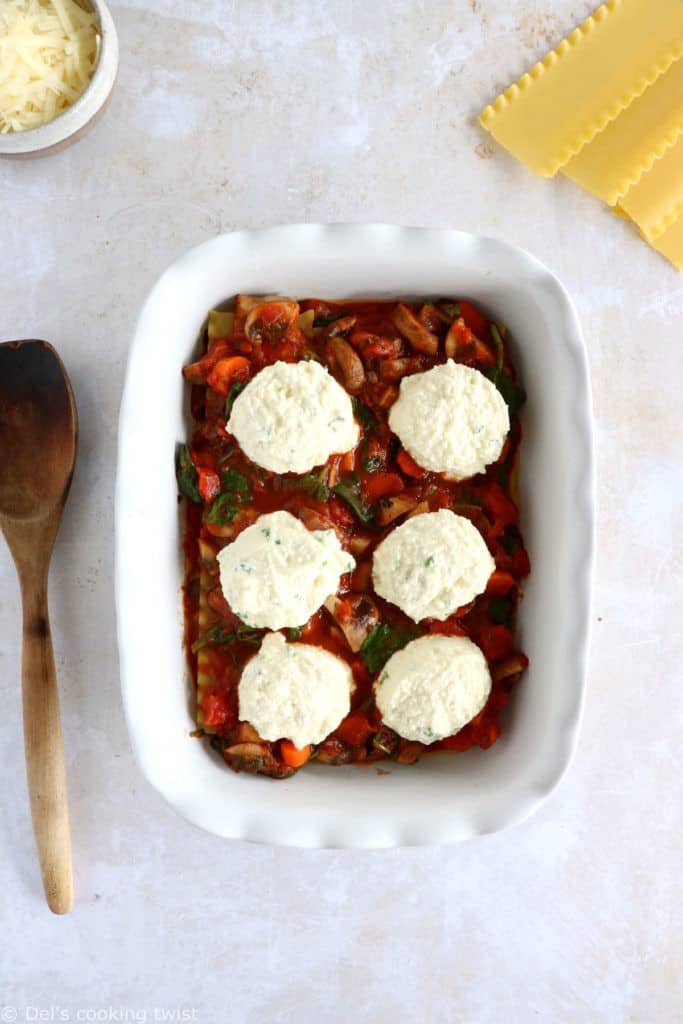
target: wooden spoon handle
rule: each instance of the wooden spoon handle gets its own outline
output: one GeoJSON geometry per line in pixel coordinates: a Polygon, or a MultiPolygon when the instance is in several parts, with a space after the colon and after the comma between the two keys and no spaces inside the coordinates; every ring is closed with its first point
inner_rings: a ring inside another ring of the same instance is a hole
{"type": "Polygon", "coordinates": [[[56,676],[47,605],[47,580],[43,582],[22,581],[23,615],[23,643],[22,666],[23,712],[28,789],[35,837],[46,900],[51,910],[58,915],[69,912],[73,903],[72,859],[63,746],[56,676]]]}

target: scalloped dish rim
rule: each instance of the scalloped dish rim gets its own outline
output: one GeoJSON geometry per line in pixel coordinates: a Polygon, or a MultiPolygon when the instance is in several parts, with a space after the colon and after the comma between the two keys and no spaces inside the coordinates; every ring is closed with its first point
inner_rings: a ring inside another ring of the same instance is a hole
{"type": "Polygon", "coordinates": [[[569,766],[577,741],[585,693],[594,544],[594,472],[591,396],[586,352],[576,312],[562,284],[539,260],[512,244],[453,230],[374,225],[303,224],[234,232],[200,244],[172,263],[152,288],[140,313],[129,355],[119,421],[119,448],[116,488],[116,605],[122,696],[131,742],[143,774],[174,809],[198,827],[223,837],[299,847],[382,847],[452,843],[505,828],[528,817],[552,792],[569,766]],[[173,463],[174,444],[185,437],[189,420],[181,368],[192,356],[208,310],[239,292],[292,294],[296,298],[391,297],[439,294],[471,298],[509,325],[515,364],[529,396],[521,418],[524,437],[521,450],[522,524],[533,567],[519,612],[518,631],[531,663],[504,718],[503,736],[488,750],[426,755],[416,766],[311,766],[289,781],[233,774],[206,745],[195,739],[188,671],[183,646],[181,529],[173,463]]]}

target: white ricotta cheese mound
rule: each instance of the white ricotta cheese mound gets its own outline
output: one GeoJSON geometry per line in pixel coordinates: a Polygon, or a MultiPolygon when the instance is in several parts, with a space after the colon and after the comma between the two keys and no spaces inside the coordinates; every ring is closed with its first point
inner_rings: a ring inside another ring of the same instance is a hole
{"type": "Polygon", "coordinates": [[[301,643],[286,643],[280,633],[266,635],[257,654],[246,665],[239,683],[239,716],[242,721],[248,721],[264,740],[288,739],[298,748],[324,740],[349,712],[353,678],[348,663],[319,647],[301,643]]]}
{"type": "Polygon", "coordinates": [[[351,398],[323,366],[314,361],[304,361],[292,364],[279,361],[260,371],[235,400],[226,430],[235,436],[245,454],[258,465],[273,472],[305,473],[326,462],[330,455],[344,453],[354,448],[359,441],[359,428],[354,419],[351,398]]]}
{"type": "Polygon", "coordinates": [[[458,479],[465,479],[480,473],[500,456],[510,425],[507,404],[494,384],[478,370],[448,360],[423,373],[405,377],[401,383],[399,396],[388,414],[390,427],[417,463],[425,469],[449,474],[458,479]]]}
{"type": "Polygon", "coordinates": [[[443,620],[484,591],[495,564],[482,536],[469,520],[443,508],[436,512],[414,516],[393,530],[375,550],[373,564],[374,588],[378,594],[399,607],[416,622],[428,617],[443,620]]]}
{"type": "Polygon", "coordinates": [[[339,588],[340,575],[354,570],[355,559],[343,550],[333,530],[309,531],[301,521],[285,510],[261,516],[218,554],[222,591],[234,614],[253,627],[276,629],[302,626],[327,598],[339,588]]]}
{"type": "Polygon", "coordinates": [[[455,734],[474,718],[486,704],[491,688],[491,678],[486,660],[481,650],[466,637],[428,635],[413,641],[389,659],[375,687],[376,702],[385,724],[404,738],[428,744],[455,734]]]}

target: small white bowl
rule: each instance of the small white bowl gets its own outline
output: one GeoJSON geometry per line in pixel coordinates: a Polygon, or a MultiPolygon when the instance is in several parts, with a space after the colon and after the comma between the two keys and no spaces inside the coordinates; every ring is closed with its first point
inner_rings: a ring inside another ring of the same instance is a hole
{"type": "Polygon", "coordinates": [[[586,354],[576,313],[563,286],[541,262],[513,245],[460,232],[375,225],[306,225],[230,233],[199,246],[175,261],[154,286],[141,313],[131,349],[120,416],[116,514],[116,596],[123,699],[133,746],[143,773],[173,807],[192,822],[221,836],[295,846],[370,847],[454,842],[504,828],[527,817],[552,791],[568,766],[578,736],[587,661],[593,545],[593,458],[591,402],[586,354]],[[182,553],[174,465],[175,443],[189,436],[188,396],[180,367],[196,356],[198,337],[208,310],[239,292],[346,298],[450,295],[469,297],[509,327],[513,358],[529,397],[522,414],[523,442],[521,452],[522,525],[532,567],[519,612],[518,637],[530,661],[505,718],[503,734],[491,749],[428,754],[414,767],[382,763],[391,774],[378,776],[373,767],[312,765],[288,782],[232,773],[206,743],[193,737],[190,685],[182,644],[182,553]]]}
{"type": "Polygon", "coordinates": [[[100,26],[100,53],[91,79],[84,91],[72,105],[52,120],[40,126],[20,132],[0,133],[0,156],[23,156],[41,153],[61,147],[79,135],[101,110],[110,96],[118,69],[119,54],[118,39],[112,16],[104,0],[84,0],[84,6],[89,6],[97,15],[100,26]]]}

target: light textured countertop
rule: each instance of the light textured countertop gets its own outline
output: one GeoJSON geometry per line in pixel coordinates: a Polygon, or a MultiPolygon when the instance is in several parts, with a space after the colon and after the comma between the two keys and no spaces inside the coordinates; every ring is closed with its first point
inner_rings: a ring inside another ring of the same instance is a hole
{"type": "Polygon", "coordinates": [[[43,903],[25,791],[21,719],[18,591],[7,550],[0,544],[0,747],[4,773],[0,804],[0,1006],[17,1007],[17,1020],[152,1020],[185,1007],[187,1019],[256,1024],[428,1021],[474,1022],[683,1022],[683,782],[682,597],[683,421],[680,404],[683,325],[683,279],[620,221],[567,180],[537,180],[485,137],[475,122],[478,109],[590,11],[586,2],[463,2],[132,0],[112,5],[122,50],[119,80],[108,112],[85,139],[55,157],[0,164],[0,330],[5,338],[44,337],[58,345],[72,378],[81,419],[80,458],[51,576],[51,613],[61,686],[78,900],[70,918],[53,919],[43,903]],[[113,506],[117,413],[132,327],[142,299],[163,268],[188,246],[231,228],[297,221],[378,221],[456,227],[504,238],[531,250],[556,272],[572,294],[583,322],[593,378],[598,466],[598,549],[588,701],[578,753],[568,776],[536,816],[510,831],[449,848],[361,852],[300,852],[221,841],[191,828],[167,808],[141,777],[132,759],[120,703],[113,600],[113,506]]]}

